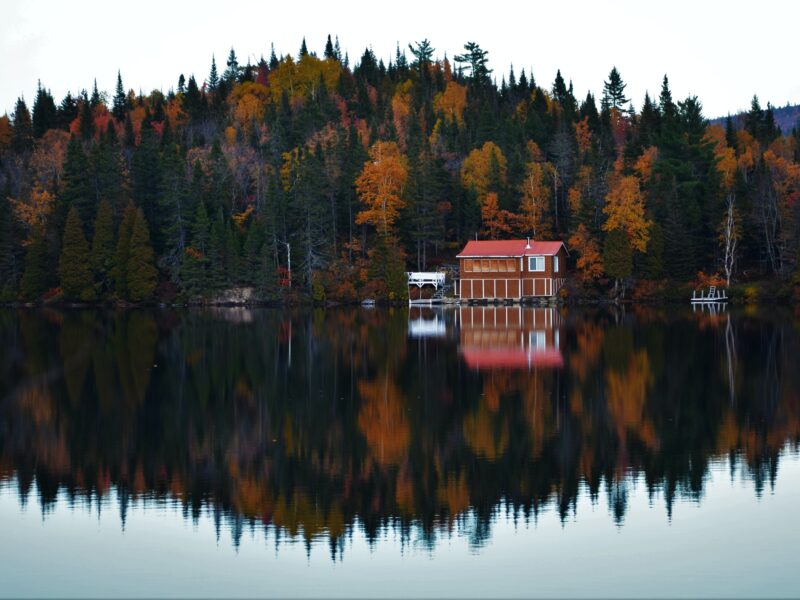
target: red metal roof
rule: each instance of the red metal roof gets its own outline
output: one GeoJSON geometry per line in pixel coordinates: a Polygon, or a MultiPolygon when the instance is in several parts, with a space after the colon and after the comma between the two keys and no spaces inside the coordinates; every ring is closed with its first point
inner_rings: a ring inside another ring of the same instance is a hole
{"type": "Polygon", "coordinates": [[[562,241],[532,241],[528,244],[527,240],[470,240],[456,258],[479,257],[518,257],[528,255],[556,255],[562,246],[566,247],[562,241]]]}

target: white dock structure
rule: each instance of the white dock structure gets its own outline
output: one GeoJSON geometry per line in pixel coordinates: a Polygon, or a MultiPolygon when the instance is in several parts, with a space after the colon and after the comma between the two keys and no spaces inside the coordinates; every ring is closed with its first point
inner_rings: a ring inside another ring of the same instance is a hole
{"type": "Polygon", "coordinates": [[[691,300],[691,304],[697,304],[726,303],[728,300],[726,290],[718,290],[716,286],[710,286],[707,296],[704,290],[700,290],[700,295],[697,295],[697,291],[693,289],[693,294],[691,300]]]}
{"type": "Polygon", "coordinates": [[[424,299],[420,298],[412,300],[409,293],[409,304],[432,304],[442,302],[443,294],[445,285],[446,275],[444,272],[406,272],[408,287],[416,286],[419,290],[428,285],[433,286],[434,290],[434,294],[430,298],[424,299]]]}

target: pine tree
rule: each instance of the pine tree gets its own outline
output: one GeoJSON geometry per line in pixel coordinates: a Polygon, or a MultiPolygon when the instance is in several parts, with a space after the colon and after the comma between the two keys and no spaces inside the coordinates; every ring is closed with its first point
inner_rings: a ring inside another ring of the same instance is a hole
{"type": "Polygon", "coordinates": [[[5,194],[0,194],[0,302],[12,301],[15,294],[18,275],[17,271],[13,224],[13,217],[10,205],[5,194]]]}
{"type": "Polygon", "coordinates": [[[298,61],[300,60],[309,54],[306,43],[305,37],[303,37],[301,45],[298,56],[298,61]]]}
{"type": "Polygon", "coordinates": [[[85,95],[84,96],[80,104],[80,125],[79,129],[80,137],[83,141],[90,141],[94,135],[95,129],[93,112],[91,103],[85,95]]]}
{"type": "Polygon", "coordinates": [[[121,77],[121,72],[118,70],[118,75],[115,94],[113,100],[112,113],[115,119],[120,122],[124,121],[128,111],[128,99],[124,89],[121,77]]]}
{"type": "Polygon", "coordinates": [[[129,203],[124,211],[122,220],[120,224],[117,236],[117,243],[112,265],[111,276],[113,283],[116,296],[120,298],[128,298],[128,277],[127,272],[131,241],[132,234],[137,211],[133,204],[129,203]]]}
{"type": "MultiPolygon", "coordinates": [[[[207,82],[207,88],[210,93],[216,92],[219,84],[219,77],[215,60],[215,57],[212,53],[212,62],[209,75],[207,82]]],[[[190,85],[194,78],[192,75],[190,78],[190,85]]],[[[196,89],[196,82],[195,87],[196,89]]]]}
{"type": "Polygon", "coordinates": [[[25,300],[32,301],[38,299],[45,291],[47,279],[47,259],[45,242],[41,232],[36,231],[33,238],[27,248],[25,256],[25,268],[20,283],[20,295],[25,300]]]}
{"type": "Polygon", "coordinates": [[[619,72],[615,66],[614,66],[609,74],[609,80],[604,82],[604,93],[603,100],[608,103],[609,107],[622,111],[624,106],[628,101],[624,94],[626,85],[623,81],[619,72]]]}
{"type": "Polygon", "coordinates": [[[100,105],[102,102],[102,98],[98,90],[96,77],[93,82],[93,86],[92,93],[90,100],[90,107],[93,109],[100,105]]]}
{"type": "Polygon", "coordinates": [[[62,129],[69,129],[70,125],[78,116],[78,104],[74,96],[68,91],[57,109],[56,126],[62,129]]]}
{"type": "Polygon", "coordinates": [[[225,83],[228,91],[236,84],[239,78],[239,64],[234,49],[231,48],[226,64],[227,64],[227,68],[224,73],[222,79],[225,83]]]}
{"type": "Polygon", "coordinates": [[[336,59],[335,53],[330,34],[328,34],[325,46],[324,53],[324,59],[336,59]]]}
{"type": "Polygon", "coordinates": [[[136,213],[131,235],[126,272],[128,298],[135,302],[143,302],[151,299],[157,284],[157,272],[154,261],[154,253],[150,241],[149,229],[143,211],[139,208],[136,213]]]}
{"type": "Polygon", "coordinates": [[[136,205],[142,209],[151,229],[155,222],[162,177],[157,136],[151,125],[146,121],[142,123],[141,142],[135,149],[131,164],[131,177],[133,192],[133,199],[136,205]]]}
{"type": "Polygon", "coordinates": [[[17,99],[14,111],[12,115],[12,149],[19,154],[30,152],[33,148],[33,128],[31,116],[24,99],[21,97],[17,99]]]}
{"type": "Polygon", "coordinates": [[[98,207],[97,216],[94,223],[94,234],[91,251],[91,263],[99,296],[105,297],[111,288],[112,284],[111,276],[114,260],[114,244],[113,215],[110,203],[103,199],[98,207]]]}
{"type": "Polygon", "coordinates": [[[62,290],[66,299],[73,300],[91,301],[95,298],[95,294],[90,265],[90,256],[89,247],[83,232],[83,227],[77,209],[73,206],[69,211],[64,232],[61,255],[59,261],[58,272],[62,290]]]}
{"type": "Polygon", "coordinates": [[[225,268],[225,238],[224,227],[221,218],[217,218],[212,225],[210,235],[208,257],[209,255],[209,270],[208,285],[213,290],[219,290],[224,288],[227,284],[228,280],[225,268]]]}
{"type": "Polygon", "coordinates": [[[37,94],[33,104],[32,127],[32,133],[35,138],[40,138],[50,129],[57,127],[58,119],[58,115],[54,100],[51,94],[41,86],[41,82],[37,82],[37,94]]]}
{"type": "Polygon", "coordinates": [[[604,245],[603,254],[603,261],[605,270],[608,275],[615,279],[615,289],[617,288],[620,281],[630,277],[632,270],[632,250],[625,232],[621,229],[613,229],[607,233],[604,245]]]}

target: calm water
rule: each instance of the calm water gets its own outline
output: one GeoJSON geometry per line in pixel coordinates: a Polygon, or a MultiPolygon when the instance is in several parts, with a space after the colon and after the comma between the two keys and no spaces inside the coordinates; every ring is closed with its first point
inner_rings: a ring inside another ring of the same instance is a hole
{"type": "Polygon", "coordinates": [[[430,309],[348,309],[306,312],[268,310],[150,311],[0,311],[0,596],[661,596],[794,596],[799,595],[800,500],[800,318],[782,311],[714,313],[685,309],[571,310],[515,308],[430,309]]]}

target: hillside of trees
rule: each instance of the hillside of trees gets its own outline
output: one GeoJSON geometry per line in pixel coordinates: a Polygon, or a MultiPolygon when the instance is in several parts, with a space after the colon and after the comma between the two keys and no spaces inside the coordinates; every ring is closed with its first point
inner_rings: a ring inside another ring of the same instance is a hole
{"type": "Polygon", "coordinates": [[[309,51],[304,40],[297,56],[274,54],[256,64],[240,64],[233,49],[223,65],[212,59],[208,76],[178,75],[175,89],[143,95],[126,90],[120,73],[113,95],[94,89],[55,100],[42,81],[31,107],[20,97],[11,116],[0,117],[0,287],[3,300],[192,300],[209,298],[233,287],[252,287],[259,298],[273,299],[286,292],[290,253],[292,290],[320,300],[354,300],[361,297],[396,298],[405,294],[403,271],[450,263],[466,239],[513,237],[566,240],[577,280],[586,288],[603,288],[618,282],[716,280],[796,279],[800,244],[800,148],[797,131],[782,136],[771,107],[754,102],[739,129],[731,118],[723,125],[708,124],[699,98],[674,99],[665,75],[658,98],[628,99],[622,75],[613,67],[600,94],[577,98],[560,71],[552,83],[536,82],[531,72],[493,73],[486,50],[471,41],[451,60],[437,57],[428,39],[399,48],[388,64],[368,50],[353,62],[329,36],[321,56],[309,51]]]}
{"type": "MultiPolygon", "coordinates": [[[[794,105],[788,104],[781,107],[774,107],[768,103],[767,109],[772,111],[772,118],[776,126],[784,133],[793,133],[800,123],[800,105],[794,105]]],[[[741,112],[731,116],[737,129],[745,128],[748,112],[741,112]]],[[[711,119],[710,123],[725,126],[726,117],[711,119]]],[[[754,100],[758,101],[757,96],[754,100]]]]}

